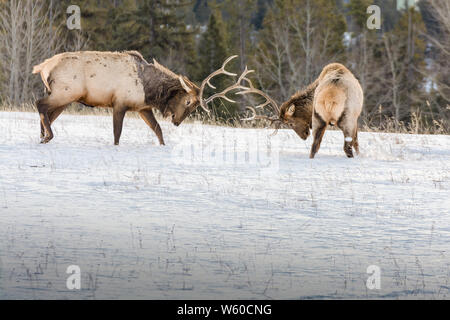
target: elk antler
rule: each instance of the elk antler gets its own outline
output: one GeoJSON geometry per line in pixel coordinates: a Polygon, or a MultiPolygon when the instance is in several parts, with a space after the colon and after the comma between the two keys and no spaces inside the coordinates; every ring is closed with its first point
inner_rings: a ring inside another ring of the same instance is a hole
{"type": "MultiPolygon", "coordinates": [[[[265,116],[257,116],[256,113],[256,109],[261,109],[268,105],[272,105],[277,115],[278,113],[279,115],[279,108],[276,102],[269,96],[265,93],[260,90],[255,88],[252,83],[248,78],[244,78],[243,81],[244,80],[248,83],[249,87],[241,86],[242,91],[235,93],[240,95],[249,94],[253,94],[251,93],[257,94],[265,98],[266,100],[265,102],[255,107],[253,107],[247,106],[247,109],[251,110],[253,114],[253,116],[249,118],[243,119],[241,120],[250,121],[248,120],[260,119],[264,119],[272,121],[272,123],[277,120],[279,120],[277,116],[277,118],[272,118],[265,116]]],[[[254,72],[254,70],[252,70],[246,73],[254,72]]],[[[246,70],[247,72],[247,68],[246,66],[246,70]]]]}
{"type": "Polygon", "coordinates": [[[270,121],[272,126],[273,122],[277,122],[275,134],[280,126],[281,120],[277,117],[272,118],[265,116],[256,115],[256,109],[261,109],[268,105],[272,105],[278,116],[279,112],[279,108],[276,102],[269,96],[260,90],[255,88],[252,82],[246,76],[255,70],[248,70],[247,66],[236,82],[222,91],[213,95],[206,99],[203,98],[204,90],[207,84],[212,90],[217,88],[210,83],[211,79],[219,74],[223,74],[231,76],[237,76],[237,74],[226,71],[225,66],[232,60],[239,56],[235,55],[225,60],[221,68],[212,73],[202,82],[199,95],[200,101],[200,105],[207,113],[211,113],[207,106],[210,102],[217,98],[223,98],[229,102],[236,103],[236,102],[225,95],[233,90],[237,89],[242,90],[236,93],[240,95],[249,94],[257,94],[265,98],[267,100],[263,104],[253,107],[248,106],[247,109],[251,110],[254,115],[249,118],[243,119],[241,120],[248,121],[258,119],[262,119],[270,121]],[[243,81],[247,82],[248,86],[244,86],[242,83],[243,81]]]}
{"type": "MultiPolygon", "coordinates": [[[[251,117],[247,118],[241,119],[243,121],[262,120],[266,120],[270,122],[270,126],[272,126],[275,122],[275,131],[269,136],[273,136],[276,135],[281,126],[282,122],[282,120],[278,117],[270,117],[262,115],[257,115],[257,113],[254,107],[249,106],[245,107],[251,111],[253,115],[251,117]]],[[[244,94],[246,93],[241,93],[244,94]]]]}
{"type": "Polygon", "coordinates": [[[212,101],[217,98],[223,98],[230,102],[235,103],[235,101],[226,96],[227,93],[235,89],[241,88],[240,83],[246,74],[243,73],[236,83],[219,93],[217,93],[206,99],[203,98],[204,90],[207,84],[212,90],[217,88],[211,84],[210,81],[212,78],[220,74],[224,74],[230,76],[237,76],[237,74],[229,72],[225,70],[225,66],[232,60],[239,56],[235,55],[225,60],[221,68],[210,74],[202,83],[200,89],[199,97],[200,101],[200,107],[208,113],[210,113],[210,110],[208,110],[207,105],[212,101]]]}
{"type": "MultiPolygon", "coordinates": [[[[246,108],[250,110],[253,115],[248,118],[240,119],[244,121],[258,120],[258,119],[262,120],[266,120],[270,122],[270,125],[276,124],[274,133],[272,135],[276,134],[281,125],[282,121],[278,116],[280,112],[279,108],[276,102],[268,95],[262,91],[255,88],[252,82],[247,78],[242,78],[248,83],[248,87],[241,86],[242,91],[235,93],[240,95],[249,94],[257,94],[265,98],[266,100],[265,102],[255,107],[247,106],[246,108]],[[261,109],[268,105],[272,105],[274,110],[277,115],[276,117],[270,117],[261,115],[257,115],[256,109],[261,109]]],[[[252,70],[246,73],[254,72],[252,70]]],[[[245,70],[247,71],[247,66],[245,70]]]]}

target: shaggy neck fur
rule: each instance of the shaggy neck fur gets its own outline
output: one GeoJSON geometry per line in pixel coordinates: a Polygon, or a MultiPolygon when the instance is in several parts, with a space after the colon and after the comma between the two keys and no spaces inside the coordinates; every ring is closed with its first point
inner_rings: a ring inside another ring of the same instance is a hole
{"type": "Polygon", "coordinates": [[[281,106],[280,110],[283,115],[292,103],[295,107],[295,112],[293,117],[297,118],[301,118],[305,120],[311,128],[312,124],[313,102],[315,89],[317,88],[318,84],[318,79],[312,83],[305,89],[296,93],[287,101],[281,106]]]}
{"type": "Polygon", "coordinates": [[[153,64],[145,63],[137,58],[136,63],[138,69],[138,73],[144,87],[145,99],[145,103],[158,108],[160,112],[164,114],[168,106],[171,99],[181,92],[185,92],[178,78],[166,72],[164,72],[153,64]]]}

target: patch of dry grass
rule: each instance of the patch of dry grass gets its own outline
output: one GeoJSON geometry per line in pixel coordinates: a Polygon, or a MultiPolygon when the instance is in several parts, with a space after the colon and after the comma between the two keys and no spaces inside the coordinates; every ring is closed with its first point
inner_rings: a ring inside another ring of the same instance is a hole
{"type": "MultiPolygon", "coordinates": [[[[63,112],[67,114],[86,115],[106,115],[113,114],[109,108],[94,108],[82,106],[81,104],[73,103],[63,112]]],[[[8,102],[4,102],[0,104],[0,111],[17,112],[38,112],[34,103],[23,103],[19,105],[14,105],[8,102]]]]}
{"type": "Polygon", "coordinates": [[[365,121],[361,127],[362,131],[371,132],[385,132],[394,133],[417,134],[450,134],[450,124],[448,119],[428,119],[424,117],[418,112],[413,112],[411,116],[411,122],[398,121],[393,118],[389,117],[384,117],[377,125],[373,125],[366,122],[365,121]]]}
{"type": "MultiPolygon", "coordinates": [[[[448,119],[431,119],[427,120],[418,112],[412,114],[412,120],[408,123],[388,117],[383,118],[380,124],[375,125],[364,121],[360,127],[360,131],[371,132],[385,132],[394,133],[417,134],[450,134],[450,124],[448,119]]],[[[242,121],[238,118],[233,118],[226,121],[218,118],[214,113],[208,115],[203,112],[197,112],[186,119],[184,123],[192,123],[200,120],[203,124],[242,128],[265,128],[270,124],[265,120],[252,121],[242,121]]],[[[97,108],[87,107],[73,102],[64,112],[66,114],[102,116],[108,115],[112,115],[112,109],[108,108],[97,108]]],[[[14,105],[8,102],[0,103],[0,111],[17,112],[37,112],[35,105],[32,103],[25,103],[18,105],[14,105]]],[[[137,113],[133,112],[129,112],[126,117],[140,117],[137,113]]],[[[159,111],[154,114],[159,121],[163,118],[159,111]]]]}

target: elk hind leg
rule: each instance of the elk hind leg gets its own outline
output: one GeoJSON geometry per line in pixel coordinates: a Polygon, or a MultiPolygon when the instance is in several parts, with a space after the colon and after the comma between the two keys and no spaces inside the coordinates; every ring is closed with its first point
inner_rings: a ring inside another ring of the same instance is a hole
{"type": "Polygon", "coordinates": [[[51,127],[51,123],[58,117],[68,104],[75,101],[79,98],[77,92],[68,92],[66,87],[66,90],[62,90],[57,88],[53,88],[52,94],[44,98],[37,101],[36,106],[40,116],[41,122],[41,143],[48,143],[53,137],[53,133],[51,127]]]}
{"type": "Polygon", "coordinates": [[[321,142],[327,126],[327,123],[316,113],[314,113],[312,122],[313,132],[313,137],[314,139],[313,144],[311,148],[310,154],[310,158],[313,159],[318,151],[320,147],[321,142]]]}
{"type": "MultiPolygon", "coordinates": [[[[53,123],[65,109],[68,106],[61,106],[63,107],[58,107],[54,109],[50,110],[47,111],[48,117],[48,118],[50,125],[50,127],[53,123]]],[[[40,125],[41,129],[41,140],[43,140],[45,136],[45,130],[44,126],[41,121],[40,125]]]]}
{"type": "Polygon", "coordinates": [[[40,131],[41,129],[40,137],[41,141],[44,139],[45,135],[45,129],[43,125],[41,119],[40,121],[40,131]]]}
{"type": "Polygon", "coordinates": [[[359,148],[358,135],[358,131],[356,127],[355,133],[353,139],[353,148],[354,148],[357,155],[361,154],[360,153],[359,148]]]}
{"type": "Polygon", "coordinates": [[[152,109],[147,109],[149,110],[143,110],[139,112],[139,113],[141,117],[152,130],[154,131],[158,138],[160,145],[165,145],[163,137],[161,128],[154,115],[152,109]]]}
{"type": "Polygon", "coordinates": [[[338,122],[338,126],[342,131],[344,135],[344,151],[348,158],[353,158],[353,152],[352,148],[354,148],[358,155],[359,153],[359,146],[357,138],[357,121],[353,121],[350,117],[346,115],[345,110],[343,114],[340,118],[338,122]]]}
{"type": "Polygon", "coordinates": [[[53,137],[53,133],[50,125],[49,114],[48,116],[49,110],[53,110],[47,98],[43,98],[45,99],[38,100],[36,104],[37,109],[39,113],[40,118],[41,130],[41,143],[48,143],[53,137]]]}
{"type": "Polygon", "coordinates": [[[50,121],[50,125],[57,119],[66,108],[68,106],[61,106],[56,108],[51,111],[48,112],[49,120],[50,121]]]}

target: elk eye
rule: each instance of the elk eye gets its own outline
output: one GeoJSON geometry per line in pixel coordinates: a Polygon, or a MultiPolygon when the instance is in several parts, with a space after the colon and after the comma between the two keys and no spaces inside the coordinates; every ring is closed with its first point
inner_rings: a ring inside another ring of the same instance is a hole
{"type": "Polygon", "coordinates": [[[186,104],[188,107],[191,103],[191,101],[189,100],[188,101],[187,99],[186,104]]]}

